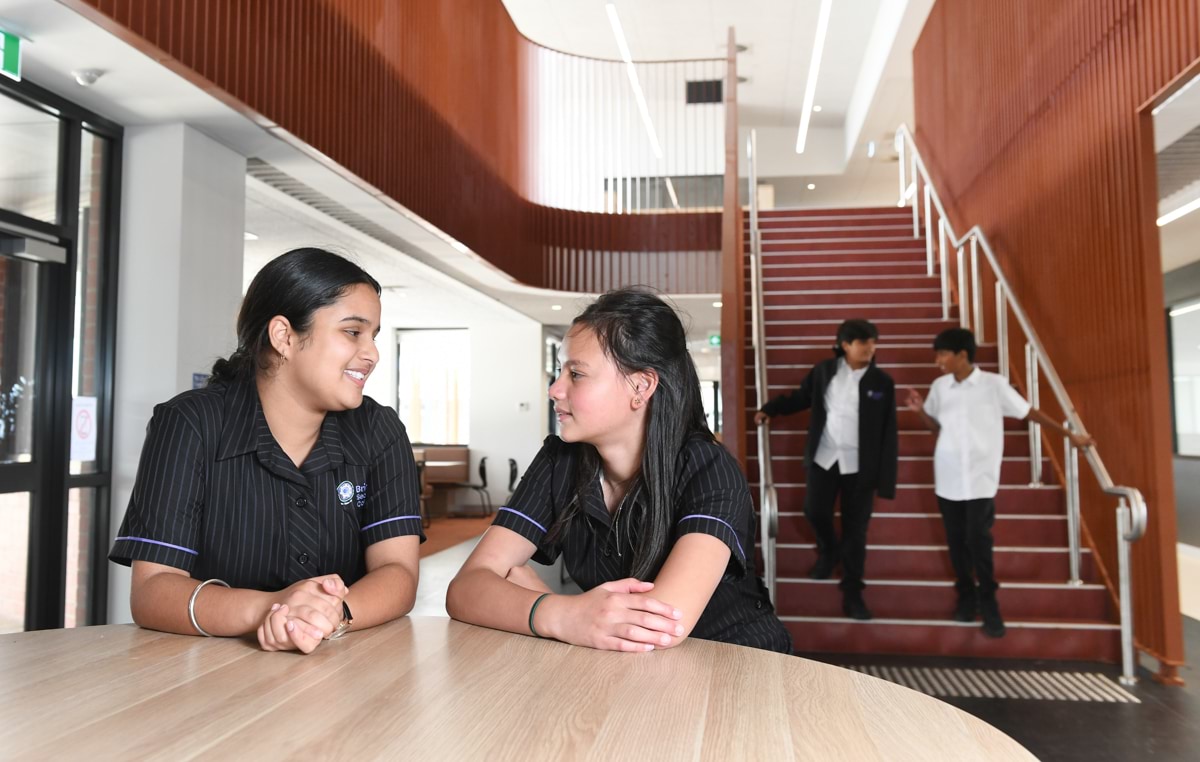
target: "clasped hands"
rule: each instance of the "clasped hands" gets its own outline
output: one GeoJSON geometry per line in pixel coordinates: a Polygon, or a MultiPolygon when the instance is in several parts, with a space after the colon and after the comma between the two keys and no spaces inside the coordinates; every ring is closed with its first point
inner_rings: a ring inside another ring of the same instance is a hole
{"type": "Polygon", "coordinates": [[[680,610],[644,594],[654,589],[654,583],[627,578],[602,584],[580,595],[555,595],[546,599],[537,610],[534,624],[539,634],[569,643],[598,649],[630,652],[645,651],[674,646],[683,640],[685,632],[680,610]]]}
{"type": "Polygon", "coordinates": [[[257,630],[257,640],[264,651],[298,650],[306,654],[311,653],[336,629],[343,616],[342,602],[349,590],[338,574],[331,574],[299,581],[271,596],[271,606],[264,616],[257,630]]]}

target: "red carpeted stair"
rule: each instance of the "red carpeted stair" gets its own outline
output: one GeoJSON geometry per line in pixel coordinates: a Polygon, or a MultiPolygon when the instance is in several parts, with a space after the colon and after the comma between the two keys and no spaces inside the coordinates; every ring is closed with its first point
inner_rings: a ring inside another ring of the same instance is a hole
{"type": "MultiPolygon", "coordinates": [[[[904,406],[908,387],[925,394],[938,373],[933,363],[932,339],[940,330],[957,325],[957,313],[943,321],[938,277],[927,277],[925,239],[914,237],[909,209],[781,210],[761,212],[764,307],[770,396],[795,388],[813,365],[830,356],[837,325],[850,317],[874,321],[881,333],[876,362],[896,380],[900,435],[900,483],[895,501],[877,500],[868,535],[865,598],[876,619],[863,623],[843,617],[837,579],[814,581],[805,576],[815,559],[814,535],[803,515],[805,473],[803,465],[808,413],[774,419],[770,441],[780,510],[777,544],[777,610],[792,632],[797,652],[885,653],[993,657],[1116,660],[1119,654],[1119,631],[1108,595],[1085,548],[1082,557],[1082,586],[1070,586],[1065,495],[1058,485],[1031,487],[1027,428],[1015,421],[1009,421],[994,535],[999,598],[1009,631],[1003,639],[987,639],[976,624],[960,624],[949,619],[955,602],[950,562],[933,489],[933,437],[904,406]]],[[[755,486],[758,470],[753,409],[746,409],[748,471],[755,486]]],[[[976,360],[983,369],[997,371],[996,346],[983,346],[976,360]]],[[[745,349],[747,399],[753,402],[753,350],[745,349]]],[[[1043,466],[1044,480],[1054,480],[1048,461],[1043,466]]]]}

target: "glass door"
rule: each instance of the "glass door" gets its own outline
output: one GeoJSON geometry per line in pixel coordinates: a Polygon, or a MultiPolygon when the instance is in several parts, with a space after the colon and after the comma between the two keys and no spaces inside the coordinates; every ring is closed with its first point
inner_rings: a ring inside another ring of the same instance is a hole
{"type": "Polygon", "coordinates": [[[106,619],[108,504],[111,481],[111,393],[114,355],[118,177],[121,129],[28,82],[0,82],[0,523],[0,632],[103,623],[106,619]]]}

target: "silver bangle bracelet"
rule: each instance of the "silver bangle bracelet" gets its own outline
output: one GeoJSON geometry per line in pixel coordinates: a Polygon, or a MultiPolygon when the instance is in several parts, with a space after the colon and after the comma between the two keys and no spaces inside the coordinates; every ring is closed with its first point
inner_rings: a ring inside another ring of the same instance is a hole
{"type": "Polygon", "coordinates": [[[222,580],[213,578],[203,581],[196,587],[190,597],[188,604],[188,614],[192,625],[197,632],[205,637],[212,637],[212,635],[204,630],[199,624],[195,615],[195,603],[199,593],[206,586],[210,584],[217,584],[230,589],[230,585],[222,580]]]}

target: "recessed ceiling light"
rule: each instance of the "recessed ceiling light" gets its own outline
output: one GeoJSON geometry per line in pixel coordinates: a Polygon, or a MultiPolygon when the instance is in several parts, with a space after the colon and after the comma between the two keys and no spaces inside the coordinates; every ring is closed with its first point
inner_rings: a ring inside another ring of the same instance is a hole
{"type": "Polygon", "coordinates": [[[244,234],[244,241],[252,241],[259,240],[259,236],[251,232],[247,231],[244,234]]]}
{"type": "Polygon", "coordinates": [[[810,190],[814,190],[816,189],[816,185],[812,183],[808,183],[810,184],[807,184],[807,189],[810,190]]]}
{"type": "Polygon", "coordinates": [[[719,301],[714,301],[712,304],[714,308],[720,308],[723,306],[723,302],[719,301]]]}
{"type": "Polygon", "coordinates": [[[875,141],[869,141],[867,149],[867,154],[868,158],[874,158],[876,151],[876,146],[875,141]]]}
{"type": "Polygon", "coordinates": [[[558,304],[555,304],[550,306],[553,311],[560,311],[562,310],[562,306],[558,304]]]}
{"type": "Polygon", "coordinates": [[[819,75],[819,70],[828,28],[829,20],[832,4],[832,0],[822,0],[819,10],[815,36],[807,79],[795,151],[799,154],[803,154],[805,149],[811,114],[815,99],[815,92],[819,75]]]}
{"type": "Polygon", "coordinates": [[[822,107],[819,105],[814,105],[812,110],[815,112],[819,112],[818,113],[822,111],[822,107]]]}

